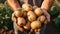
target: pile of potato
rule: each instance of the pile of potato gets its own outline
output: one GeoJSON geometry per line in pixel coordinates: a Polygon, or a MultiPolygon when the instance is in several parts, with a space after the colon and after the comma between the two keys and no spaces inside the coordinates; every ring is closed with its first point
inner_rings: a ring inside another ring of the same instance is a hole
{"type": "Polygon", "coordinates": [[[35,31],[40,30],[41,26],[42,22],[43,24],[44,22],[46,19],[46,18],[43,14],[42,10],[41,9],[37,7],[38,8],[34,9],[33,8],[30,4],[26,3],[22,5],[22,10],[20,11],[15,11],[14,13],[17,18],[17,25],[21,26],[26,30],[31,30],[31,29],[35,31]]]}

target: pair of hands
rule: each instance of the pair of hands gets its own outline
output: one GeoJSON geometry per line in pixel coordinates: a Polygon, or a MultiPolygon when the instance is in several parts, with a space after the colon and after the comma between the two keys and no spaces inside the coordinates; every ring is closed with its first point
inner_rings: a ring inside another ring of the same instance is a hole
{"type": "MultiPolygon", "coordinates": [[[[50,22],[50,15],[47,11],[47,10],[42,9],[43,14],[45,15],[47,19],[46,18],[46,22],[50,22]]],[[[12,20],[15,24],[17,22],[17,18],[15,16],[13,12],[12,16],[12,20]]],[[[19,27],[16,27],[21,31],[25,30],[24,29],[20,27],[20,30],[19,27]]],[[[34,9],[38,7],[36,6],[33,7],[34,9]]],[[[16,24],[16,26],[17,26],[17,25],[16,24]]]]}

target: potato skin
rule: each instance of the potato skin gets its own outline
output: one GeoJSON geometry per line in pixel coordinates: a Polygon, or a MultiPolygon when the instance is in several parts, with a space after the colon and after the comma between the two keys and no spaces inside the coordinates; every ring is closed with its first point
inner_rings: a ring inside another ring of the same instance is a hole
{"type": "Polygon", "coordinates": [[[15,11],[14,13],[16,17],[21,17],[23,15],[21,11],[15,11]]]}
{"type": "Polygon", "coordinates": [[[22,5],[22,7],[25,11],[29,11],[32,10],[32,6],[30,4],[26,3],[22,5]]]}
{"type": "Polygon", "coordinates": [[[36,16],[34,12],[33,11],[29,11],[28,13],[27,11],[28,20],[31,22],[36,20],[36,16]]]}
{"type": "Polygon", "coordinates": [[[17,24],[20,26],[24,26],[26,23],[25,19],[21,17],[17,18],[17,24]]]}
{"type": "Polygon", "coordinates": [[[27,11],[27,16],[33,15],[36,16],[34,12],[33,11],[29,11],[28,13],[27,11]]]}
{"type": "Polygon", "coordinates": [[[32,15],[30,15],[29,17],[28,15],[28,20],[31,22],[36,20],[36,16],[32,15]]]}
{"type": "Polygon", "coordinates": [[[42,16],[39,16],[38,20],[39,18],[40,22],[43,23],[46,19],[47,18],[43,15],[41,15],[42,16]]]}
{"type": "Polygon", "coordinates": [[[41,27],[41,25],[40,21],[33,21],[31,24],[31,28],[33,29],[37,29],[41,27]]]}
{"type": "Polygon", "coordinates": [[[42,11],[40,8],[36,8],[34,11],[34,13],[38,16],[42,15],[43,12],[42,11]]]}

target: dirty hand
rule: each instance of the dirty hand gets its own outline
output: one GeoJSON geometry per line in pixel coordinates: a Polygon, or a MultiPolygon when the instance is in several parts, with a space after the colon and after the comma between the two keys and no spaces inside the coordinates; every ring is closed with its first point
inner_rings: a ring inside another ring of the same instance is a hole
{"type": "Polygon", "coordinates": [[[16,24],[17,22],[17,18],[13,12],[12,16],[12,20],[15,24],[17,29],[22,32],[23,31],[24,31],[22,27],[21,27],[16,24]]]}
{"type": "Polygon", "coordinates": [[[16,22],[16,18],[17,19],[14,14],[13,12],[12,14],[12,21],[15,22],[16,22]]]}
{"type": "Polygon", "coordinates": [[[43,14],[46,16],[47,20],[45,21],[50,22],[50,15],[47,11],[47,10],[42,9],[43,14]]]}

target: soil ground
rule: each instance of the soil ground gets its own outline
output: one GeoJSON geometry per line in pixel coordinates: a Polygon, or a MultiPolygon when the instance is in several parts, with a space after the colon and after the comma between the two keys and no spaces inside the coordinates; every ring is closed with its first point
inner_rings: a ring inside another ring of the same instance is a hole
{"type": "Polygon", "coordinates": [[[60,34],[60,29],[55,27],[52,23],[52,25],[50,24],[48,24],[46,29],[45,34],[60,34]]]}
{"type": "MultiPolygon", "coordinates": [[[[47,24],[47,28],[46,29],[45,34],[60,34],[60,29],[57,28],[50,24],[47,24]]],[[[4,28],[0,28],[0,34],[14,34],[14,33],[13,29],[6,31],[4,28]]]]}

